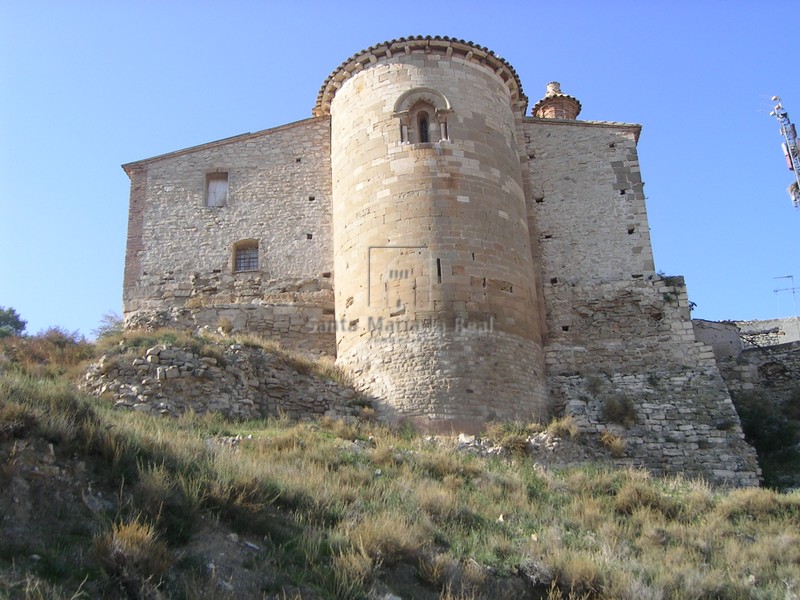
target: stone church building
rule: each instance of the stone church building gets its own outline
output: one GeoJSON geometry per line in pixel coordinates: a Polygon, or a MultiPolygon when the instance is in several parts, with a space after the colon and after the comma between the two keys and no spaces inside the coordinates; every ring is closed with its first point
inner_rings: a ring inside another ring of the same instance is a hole
{"type": "Polygon", "coordinates": [[[582,104],[552,82],[531,109],[514,67],[488,49],[464,40],[428,36],[396,39],[373,46],[347,59],[323,82],[310,118],[259,132],[244,134],[124,165],[131,187],[123,301],[126,326],[219,327],[268,335],[293,348],[333,356],[390,421],[406,421],[426,430],[474,430],[490,420],[545,420],[554,414],[571,414],[584,432],[616,431],[627,440],[626,460],[659,471],[683,471],[733,485],[757,482],[754,452],[744,443],[739,422],[710,347],[695,339],[683,279],[658,276],[654,267],[637,148],[640,125],[578,120],[582,104]]]}

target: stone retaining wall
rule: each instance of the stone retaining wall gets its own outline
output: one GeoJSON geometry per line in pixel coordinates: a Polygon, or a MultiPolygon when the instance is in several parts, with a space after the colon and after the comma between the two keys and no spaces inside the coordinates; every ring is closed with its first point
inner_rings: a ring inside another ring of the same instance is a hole
{"type": "Polygon", "coordinates": [[[119,407],[132,409],[152,414],[179,415],[189,410],[199,413],[216,412],[231,418],[260,418],[284,415],[297,419],[311,419],[326,415],[346,418],[357,414],[364,403],[351,388],[333,381],[298,372],[286,359],[261,349],[232,343],[222,354],[216,347],[197,353],[188,349],[161,345],[150,348],[141,354],[131,353],[103,357],[87,371],[83,384],[84,388],[95,395],[109,397],[119,407]]]}

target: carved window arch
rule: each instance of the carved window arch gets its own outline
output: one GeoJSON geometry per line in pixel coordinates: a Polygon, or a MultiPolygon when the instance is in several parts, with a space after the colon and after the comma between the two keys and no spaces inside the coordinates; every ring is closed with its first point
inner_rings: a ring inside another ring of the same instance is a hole
{"type": "Polygon", "coordinates": [[[427,88],[416,88],[402,94],[395,104],[394,114],[399,120],[401,131],[401,141],[405,143],[422,143],[435,142],[450,139],[447,124],[448,115],[452,112],[449,102],[444,95],[435,90],[427,88]]]}

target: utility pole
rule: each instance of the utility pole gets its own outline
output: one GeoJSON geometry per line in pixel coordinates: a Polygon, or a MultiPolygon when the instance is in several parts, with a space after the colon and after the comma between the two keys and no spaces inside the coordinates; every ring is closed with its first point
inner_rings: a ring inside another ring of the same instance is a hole
{"type": "Polygon", "coordinates": [[[787,112],[783,107],[779,96],[773,96],[771,100],[777,103],[770,115],[775,116],[781,125],[780,132],[784,140],[782,147],[787,163],[789,170],[793,171],[796,180],[789,186],[788,191],[792,201],[793,206],[796,208],[800,207],[800,148],[798,148],[798,141],[795,126],[791,122],[787,112]]]}

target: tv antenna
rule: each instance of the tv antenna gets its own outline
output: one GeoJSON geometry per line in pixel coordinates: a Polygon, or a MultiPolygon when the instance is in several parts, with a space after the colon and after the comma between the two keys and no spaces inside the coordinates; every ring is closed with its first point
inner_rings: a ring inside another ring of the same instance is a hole
{"type": "Polygon", "coordinates": [[[771,116],[775,116],[781,125],[780,132],[784,140],[782,147],[783,151],[789,170],[793,171],[796,180],[792,183],[787,190],[791,198],[793,206],[796,208],[800,207],[800,151],[795,126],[791,123],[787,111],[782,107],[781,99],[777,96],[773,96],[771,101],[778,102],[770,113],[771,116]]]}
{"type": "Polygon", "coordinates": [[[788,291],[792,293],[795,322],[795,325],[798,330],[798,338],[800,338],[800,321],[798,321],[797,304],[796,293],[798,290],[794,283],[794,279],[793,275],[787,275],[783,276],[773,277],[773,279],[790,279],[790,287],[786,288],[779,289],[775,289],[774,292],[776,295],[781,292],[785,292],[788,291]]]}

